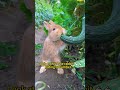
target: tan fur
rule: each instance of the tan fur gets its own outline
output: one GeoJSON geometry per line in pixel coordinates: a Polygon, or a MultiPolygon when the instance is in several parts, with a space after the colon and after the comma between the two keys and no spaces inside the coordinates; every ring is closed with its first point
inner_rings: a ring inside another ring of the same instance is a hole
{"type": "MultiPolygon", "coordinates": [[[[49,33],[48,32],[48,36],[44,42],[43,51],[41,56],[42,62],[50,62],[48,61],[55,62],[61,62],[60,53],[65,47],[67,45],[62,41],[60,40],[60,36],[63,34],[65,34],[65,29],[61,27],[61,26],[56,24],[52,21],[51,20],[48,24],[48,22],[44,22],[44,26],[45,26],[49,33]],[[56,30],[53,30],[54,29],[56,30]]],[[[57,70],[58,74],[63,74],[64,72],[65,71],[61,68],[60,68],[58,69],[57,70]]],[[[43,65],[40,69],[40,73],[42,73],[46,71],[45,67],[43,65]]]]}

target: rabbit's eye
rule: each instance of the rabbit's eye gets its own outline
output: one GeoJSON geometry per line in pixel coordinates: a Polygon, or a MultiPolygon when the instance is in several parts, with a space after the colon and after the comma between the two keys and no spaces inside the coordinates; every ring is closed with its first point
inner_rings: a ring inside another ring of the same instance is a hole
{"type": "Polygon", "coordinates": [[[53,32],[55,29],[56,28],[53,28],[53,32]]]}

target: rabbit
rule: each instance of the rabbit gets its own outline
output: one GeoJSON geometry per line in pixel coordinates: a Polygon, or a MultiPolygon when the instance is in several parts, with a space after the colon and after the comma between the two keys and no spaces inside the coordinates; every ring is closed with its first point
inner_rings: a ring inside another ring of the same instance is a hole
{"type": "MultiPolygon", "coordinates": [[[[44,20],[44,24],[43,22],[44,26],[48,31],[48,35],[44,42],[43,46],[43,50],[41,54],[42,63],[43,62],[47,63],[50,62],[54,62],[59,63],[61,62],[60,53],[61,52],[63,51],[66,46],[66,45],[60,38],[60,37],[62,34],[66,34],[66,33],[65,29],[61,27],[62,26],[56,24],[51,20],[50,19],[49,23],[45,21],[44,20]]],[[[60,74],[64,74],[64,70],[61,68],[57,68],[57,73],[60,74]]],[[[45,66],[41,66],[40,71],[38,72],[42,73],[46,71],[46,67],[45,66]]]]}

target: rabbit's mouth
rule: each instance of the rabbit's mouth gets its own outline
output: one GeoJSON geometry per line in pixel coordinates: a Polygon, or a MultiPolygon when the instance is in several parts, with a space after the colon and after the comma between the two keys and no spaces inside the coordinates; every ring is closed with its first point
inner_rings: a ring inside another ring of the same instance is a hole
{"type": "Polygon", "coordinates": [[[62,34],[61,34],[57,36],[56,35],[56,40],[54,41],[59,41],[62,34]]]}
{"type": "Polygon", "coordinates": [[[51,41],[55,42],[61,39],[59,38],[61,37],[55,36],[56,37],[51,36],[53,37],[49,37],[51,41]]]}

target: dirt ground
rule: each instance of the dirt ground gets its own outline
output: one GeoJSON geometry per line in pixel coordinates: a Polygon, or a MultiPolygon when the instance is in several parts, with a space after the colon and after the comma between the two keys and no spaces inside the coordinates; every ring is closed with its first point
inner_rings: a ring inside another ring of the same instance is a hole
{"type": "MultiPolygon", "coordinates": [[[[46,83],[46,87],[45,90],[83,90],[83,88],[81,84],[81,82],[77,77],[77,76],[72,73],[70,69],[65,69],[65,73],[62,75],[57,74],[57,70],[55,69],[47,69],[46,72],[45,72],[41,74],[39,72],[39,67],[40,69],[39,65],[37,68],[36,66],[35,78],[35,82],[38,81],[42,81],[46,83]]],[[[39,59],[37,56],[36,59],[39,59]]]]}
{"type": "MultiPolygon", "coordinates": [[[[57,74],[57,70],[49,69],[45,72],[41,74],[39,72],[39,67],[37,67],[35,74],[35,81],[41,81],[45,82],[47,86],[46,87],[44,90],[83,90],[81,83],[81,81],[71,72],[72,71],[68,69],[68,71],[66,68],[65,73],[66,74],[62,75],[57,74]]],[[[16,65],[16,58],[14,57],[3,57],[5,58],[0,58],[2,59],[1,61],[7,64],[8,64],[9,67],[3,70],[0,70],[0,90],[7,90],[9,86],[15,86],[16,68],[15,69],[16,65]]]]}
{"type": "MultiPolygon", "coordinates": [[[[83,90],[83,88],[81,82],[77,77],[77,76],[72,73],[71,70],[72,69],[65,69],[65,73],[62,75],[57,74],[57,70],[55,69],[47,69],[46,72],[45,72],[41,74],[39,72],[40,67],[39,64],[40,60],[40,56],[36,56],[35,59],[35,66],[36,66],[35,70],[36,68],[35,73],[35,82],[40,81],[44,81],[42,82],[46,83],[46,87],[45,90],[83,90]]],[[[36,43],[41,43],[42,45],[45,39],[45,37],[44,32],[36,31],[36,43]]]]}
{"type": "MultiPolygon", "coordinates": [[[[37,56],[35,58],[35,67],[36,65],[35,72],[35,81],[42,81],[46,83],[46,88],[43,90],[83,90],[83,87],[80,80],[78,79],[76,75],[74,75],[71,71],[71,69],[65,69],[65,71],[64,75],[61,75],[57,74],[57,70],[55,69],[49,69],[45,72],[41,74],[40,75],[39,70],[40,66],[37,65],[40,60],[40,58],[41,57],[37,56]]],[[[16,86],[16,63],[17,61],[16,56],[11,56],[7,57],[0,57],[0,61],[6,63],[9,67],[2,70],[0,70],[0,90],[7,90],[9,86],[16,86]]],[[[43,40],[45,39],[41,39],[39,40],[43,40]]]]}
{"type": "Polygon", "coordinates": [[[14,86],[15,86],[15,83],[16,79],[15,81],[16,74],[15,76],[16,72],[16,67],[15,69],[16,65],[16,57],[12,56],[13,57],[0,57],[0,61],[3,62],[8,65],[8,68],[6,68],[2,70],[0,70],[0,90],[8,90],[9,85],[11,86],[9,87],[14,86]]]}

